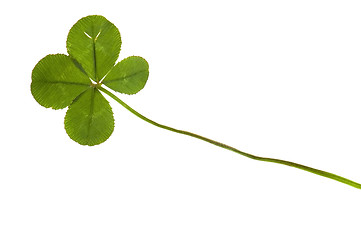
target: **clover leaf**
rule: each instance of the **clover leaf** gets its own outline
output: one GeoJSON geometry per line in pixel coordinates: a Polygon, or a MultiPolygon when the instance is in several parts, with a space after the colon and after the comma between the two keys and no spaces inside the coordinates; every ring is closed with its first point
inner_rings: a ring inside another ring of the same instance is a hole
{"type": "Polygon", "coordinates": [[[103,84],[115,91],[127,94],[134,94],[140,91],[145,86],[149,73],[148,63],[143,58],[136,56],[129,57],[116,64],[121,48],[121,37],[118,29],[103,16],[92,15],[80,19],[70,30],[67,39],[67,51],[69,55],[60,54],[48,55],[39,61],[33,70],[32,75],[31,92],[37,102],[47,108],[60,109],[68,107],[64,122],[66,131],[70,138],[82,145],[97,145],[108,139],[114,130],[114,119],[111,107],[98,88],[103,84]]]}
{"type": "Polygon", "coordinates": [[[244,152],[227,145],[199,135],[160,124],[142,115],[130,107],[110,91],[103,87],[103,84],[114,91],[126,94],[134,94],[140,91],[146,84],[149,74],[149,65],[143,58],[135,56],[128,57],[116,64],[120,52],[121,42],[120,34],[117,28],[103,16],[93,15],[81,19],[70,29],[67,40],[67,50],[69,55],[60,54],[48,55],[39,61],[34,68],[32,74],[31,92],[38,103],[47,108],[60,109],[68,107],[64,122],[66,131],[69,137],[80,144],[92,146],[102,143],[109,138],[114,129],[114,122],[113,113],[108,101],[104,97],[101,92],[105,93],[139,118],[157,127],[181,134],[196,138],[255,160],[280,164],[293,167],[335,180],[348,185],[361,189],[361,184],[335,174],[292,162],[278,159],[261,157],[244,152]]]}

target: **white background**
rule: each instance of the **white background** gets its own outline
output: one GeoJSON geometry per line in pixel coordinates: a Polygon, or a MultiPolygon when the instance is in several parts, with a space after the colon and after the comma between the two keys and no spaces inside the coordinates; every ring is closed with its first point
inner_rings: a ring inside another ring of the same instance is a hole
{"type": "Polygon", "coordinates": [[[172,1],[103,0],[99,1],[10,1],[1,2],[1,58],[0,177],[0,239],[73,240],[117,239],[128,240],[153,239],[160,240],[307,239],[361,239],[361,190],[306,172],[277,164],[258,162],[198,140],[157,128],[139,119],[110,99],[116,120],[114,132],[106,143],[93,147],[80,146],[67,136],[63,126],[66,109],[57,111],[41,107],[30,94],[31,70],[41,58],[50,53],[66,53],[65,42],[68,31],[77,20],[91,14],[102,14],[119,28],[123,41],[120,59],[133,55],[143,56],[150,63],[150,76],[146,87],[135,96],[117,95],[136,110],[153,120],[173,127],[194,132],[225,143],[255,155],[285,159],[328,171],[361,182],[361,86],[361,1],[329,0],[275,1],[204,1],[194,0],[172,1]]]}

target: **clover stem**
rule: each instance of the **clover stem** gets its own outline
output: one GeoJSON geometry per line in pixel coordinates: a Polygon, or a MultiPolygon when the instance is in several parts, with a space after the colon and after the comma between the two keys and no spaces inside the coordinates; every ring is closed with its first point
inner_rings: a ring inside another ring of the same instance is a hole
{"type": "Polygon", "coordinates": [[[180,130],[160,124],[154,121],[147,118],[136,111],[129,106],[115,95],[103,87],[99,86],[98,89],[104,92],[132,113],[143,120],[151,124],[164,129],[181,134],[186,135],[202,140],[220,147],[234,152],[249,158],[256,160],[267,162],[271,162],[289,166],[304,170],[318,175],[332,179],[351,186],[356,188],[361,189],[361,184],[358,183],[337,175],[328,172],[313,168],[307,166],[292,162],[278,159],[262,157],[256,156],[239,150],[235,148],[222,143],[216,141],[193,133],[188,131],[180,130]]]}

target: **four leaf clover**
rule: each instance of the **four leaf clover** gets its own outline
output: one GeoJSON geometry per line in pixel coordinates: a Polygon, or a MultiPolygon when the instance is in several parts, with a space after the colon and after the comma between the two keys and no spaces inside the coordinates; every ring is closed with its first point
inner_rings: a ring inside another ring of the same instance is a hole
{"type": "Polygon", "coordinates": [[[121,45],[121,37],[117,27],[102,16],[92,15],[81,19],[70,29],[67,39],[67,51],[69,55],[60,54],[48,55],[39,61],[33,70],[32,75],[31,92],[38,103],[46,108],[61,109],[68,107],[64,122],[66,131],[70,138],[82,145],[97,145],[108,139],[114,130],[114,121],[112,109],[109,103],[98,89],[102,84],[115,91],[126,94],[134,94],[140,91],[146,84],[149,74],[149,67],[146,60],[137,56],[131,56],[115,64],[119,56],[121,45]]]}
{"type": "Polygon", "coordinates": [[[129,57],[115,64],[120,52],[121,42],[120,33],[114,25],[102,16],[94,15],[80,19],[71,29],[67,39],[67,50],[69,55],[60,54],[48,55],[39,61],[33,70],[32,75],[31,92],[38,103],[47,108],[60,109],[68,107],[65,118],[65,129],[70,138],[82,145],[97,145],[108,139],[114,130],[114,122],[113,113],[108,101],[104,97],[101,92],[105,93],[139,118],[157,127],[198,139],[255,160],[280,164],[296,168],[338,181],[356,188],[361,189],[361,184],[335,174],[293,162],[272,158],[262,157],[247,153],[225,144],[190,132],[173,128],[156,122],[144,116],[133,109],[111,92],[102,86],[103,84],[114,91],[127,94],[134,94],[141,90],[145,85],[149,75],[149,65],[143,58],[135,56],[129,57]]]}

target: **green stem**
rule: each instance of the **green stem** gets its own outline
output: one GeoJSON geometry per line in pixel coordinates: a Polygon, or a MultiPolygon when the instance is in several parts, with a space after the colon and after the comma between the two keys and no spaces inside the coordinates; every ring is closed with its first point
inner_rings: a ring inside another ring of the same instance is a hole
{"type": "Polygon", "coordinates": [[[160,124],[149,119],[139,113],[133,109],[108,90],[103,88],[99,86],[98,89],[102,91],[108,95],[132,113],[143,120],[151,124],[161,128],[181,134],[187,135],[207,142],[242,155],[252,159],[261,161],[270,162],[281,164],[293,167],[319,175],[325,177],[332,179],[351,186],[356,188],[361,189],[361,184],[358,183],[337,175],[327,172],[296,163],[288,161],[270,158],[261,157],[250,154],[239,150],[235,148],[219,142],[213,140],[190,132],[177,129],[160,124]]]}

